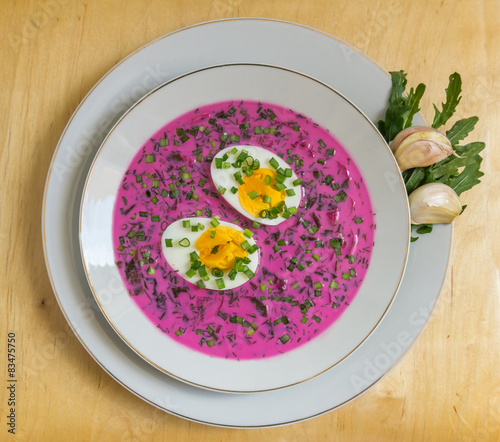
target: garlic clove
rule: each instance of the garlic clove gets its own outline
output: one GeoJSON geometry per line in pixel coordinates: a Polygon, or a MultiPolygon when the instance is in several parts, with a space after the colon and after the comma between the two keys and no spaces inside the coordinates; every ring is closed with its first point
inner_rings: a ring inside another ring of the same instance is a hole
{"type": "Polygon", "coordinates": [[[427,126],[412,126],[403,130],[398,133],[390,144],[391,149],[394,153],[400,143],[406,138],[414,133],[424,130],[429,129],[427,126]]]}
{"type": "Polygon", "coordinates": [[[409,144],[401,144],[395,153],[395,157],[401,171],[416,167],[425,167],[436,163],[446,158],[450,155],[454,153],[454,150],[447,144],[436,141],[433,141],[425,139],[420,139],[409,144]]]}
{"type": "Polygon", "coordinates": [[[434,164],[455,153],[450,142],[447,137],[435,129],[425,126],[416,126],[405,129],[398,134],[393,141],[391,148],[400,168],[401,172],[405,170],[417,167],[425,167],[434,164]]]}
{"type": "Polygon", "coordinates": [[[404,146],[420,139],[425,139],[440,142],[449,145],[451,148],[451,143],[446,136],[437,130],[427,126],[413,126],[399,132],[393,140],[391,144],[391,149],[394,153],[399,148],[401,144],[404,146]]]}
{"type": "Polygon", "coordinates": [[[430,183],[419,187],[409,195],[409,201],[412,224],[427,224],[450,223],[462,212],[462,206],[456,193],[451,187],[441,183],[430,183]]]}

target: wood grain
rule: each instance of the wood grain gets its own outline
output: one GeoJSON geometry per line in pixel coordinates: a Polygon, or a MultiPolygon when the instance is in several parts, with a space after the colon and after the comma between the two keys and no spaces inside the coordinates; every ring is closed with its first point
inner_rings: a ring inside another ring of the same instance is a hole
{"type": "MultiPolygon", "coordinates": [[[[0,211],[1,302],[2,310],[0,355],[2,380],[7,368],[7,334],[13,330],[17,336],[17,436],[19,440],[55,441],[60,440],[251,441],[258,440],[297,441],[343,440],[350,441],[422,440],[453,441],[500,441],[500,296],[499,277],[500,249],[500,151],[497,147],[500,142],[500,1],[491,0],[453,1],[407,0],[341,1],[258,0],[168,1],[25,0],[0,3],[2,49],[0,53],[1,178],[0,211]],[[422,109],[428,120],[433,118],[432,102],[441,103],[449,75],[457,70],[462,75],[464,91],[458,117],[479,116],[480,120],[472,139],[487,142],[482,169],[485,173],[482,184],[462,196],[467,209],[455,224],[455,238],[451,268],[440,301],[424,333],[406,357],[372,390],[340,409],[312,420],[287,427],[258,430],[229,430],[195,424],[164,413],[137,398],[108,376],[92,359],[70,331],[54,297],[44,265],[41,234],[41,208],[44,184],[52,155],[68,119],[92,86],[117,62],[142,45],[166,33],[199,22],[221,18],[254,16],[276,18],[297,22],[328,32],[358,47],[388,70],[406,70],[410,86],[422,82],[428,86],[422,109]]],[[[0,397],[0,439],[7,440],[8,391],[2,385],[0,397]]]]}

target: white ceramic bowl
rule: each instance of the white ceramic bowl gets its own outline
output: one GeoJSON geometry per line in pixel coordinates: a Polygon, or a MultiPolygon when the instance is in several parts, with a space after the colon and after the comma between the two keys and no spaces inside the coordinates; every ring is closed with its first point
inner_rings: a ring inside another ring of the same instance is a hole
{"type": "Polygon", "coordinates": [[[409,248],[409,212],[405,188],[395,161],[388,146],[368,118],[348,100],[331,88],[305,75],[281,68],[260,65],[236,64],[207,68],[176,78],[147,95],[129,110],[108,134],[96,156],[88,177],[82,200],[80,222],[80,244],[87,277],[97,302],[110,324],[128,345],[153,366],[178,379],[200,387],[228,392],[257,392],[287,387],[304,381],[325,372],[355,351],[379,324],[395,297],[403,276],[409,248]],[[273,103],[299,111],[330,131],[346,149],[359,167],[369,191],[376,218],[375,243],[368,272],[356,297],[344,314],[324,333],[297,349],[265,360],[231,360],[216,358],[191,350],[169,338],[147,319],[129,296],[114,263],[112,240],[113,207],[119,184],[130,162],[146,139],[174,118],[200,105],[232,99],[260,100],[273,103]]]}

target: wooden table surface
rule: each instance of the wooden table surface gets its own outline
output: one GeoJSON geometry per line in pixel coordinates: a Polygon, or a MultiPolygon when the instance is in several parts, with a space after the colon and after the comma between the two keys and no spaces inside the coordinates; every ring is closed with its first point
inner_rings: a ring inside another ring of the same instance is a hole
{"type": "Polygon", "coordinates": [[[2,305],[1,338],[0,440],[8,440],[9,399],[7,353],[9,332],[16,334],[16,437],[20,440],[53,441],[101,440],[209,441],[317,441],[326,440],[381,441],[389,440],[500,441],[500,301],[499,277],[500,247],[500,148],[500,0],[443,1],[353,0],[253,0],[167,1],[25,0],[0,2],[2,48],[0,52],[1,175],[1,301],[2,305]],[[406,70],[411,86],[423,81],[428,87],[421,109],[428,120],[433,118],[432,102],[442,102],[449,75],[457,70],[463,78],[463,96],[457,115],[461,117],[476,115],[481,119],[470,139],[485,141],[482,184],[461,196],[468,209],[456,220],[451,265],[441,300],[420,339],[399,364],[370,391],[338,410],[305,422],[278,428],[255,430],[224,429],[193,423],[160,411],[133,395],[102,370],[71,332],[55,298],[45,269],[41,231],[42,196],[50,161],[66,123],[88,91],[116,63],[142,45],[169,32],[204,21],[231,17],[268,17],[301,23],[334,35],[355,46],[389,70],[406,70]]]}

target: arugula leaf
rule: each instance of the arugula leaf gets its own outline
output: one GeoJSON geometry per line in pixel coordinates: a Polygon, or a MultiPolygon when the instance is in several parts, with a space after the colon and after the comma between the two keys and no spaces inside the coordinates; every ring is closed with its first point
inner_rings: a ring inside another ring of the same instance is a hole
{"type": "Polygon", "coordinates": [[[418,107],[421,99],[425,91],[426,87],[422,82],[416,87],[415,93],[411,87],[406,103],[411,108],[405,118],[403,130],[404,129],[411,126],[413,119],[414,115],[419,112],[420,108],[418,107]]]}
{"type": "Polygon", "coordinates": [[[405,88],[407,83],[406,74],[402,71],[397,72],[390,72],[392,84],[392,89],[388,107],[386,112],[385,119],[378,122],[378,126],[379,130],[388,143],[402,130],[411,126],[413,117],[419,110],[420,101],[425,91],[425,84],[419,84],[415,90],[411,88],[407,98],[404,97],[405,88]]]}
{"type": "Polygon", "coordinates": [[[478,121],[478,117],[474,116],[469,118],[460,120],[456,122],[450,130],[446,132],[446,136],[450,141],[453,147],[460,141],[466,138],[469,133],[474,129],[475,125],[478,121]]]}
{"type": "Polygon", "coordinates": [[[473,157],[474,160],[467,164],[460,174],[446,182],[450,187],[454,189],[458,196],[465,191],[480,183],[479,178],[485,174],[479,170],[482,159],[478,154],[473,157]]]}
{"type": "Polygon", "coordinates": [[[442,104],[442,112],[439,111],[435,104],[434,106],[435,114],[432,126],[435,129],[437,129],[446,123],[449,119],[454,113],[461,99],[460,95],[462,83],[460,75],[457,73],[453,73],[455,74],[450,75],[448,88],[446,88],[446,102],[442,104]]]}

